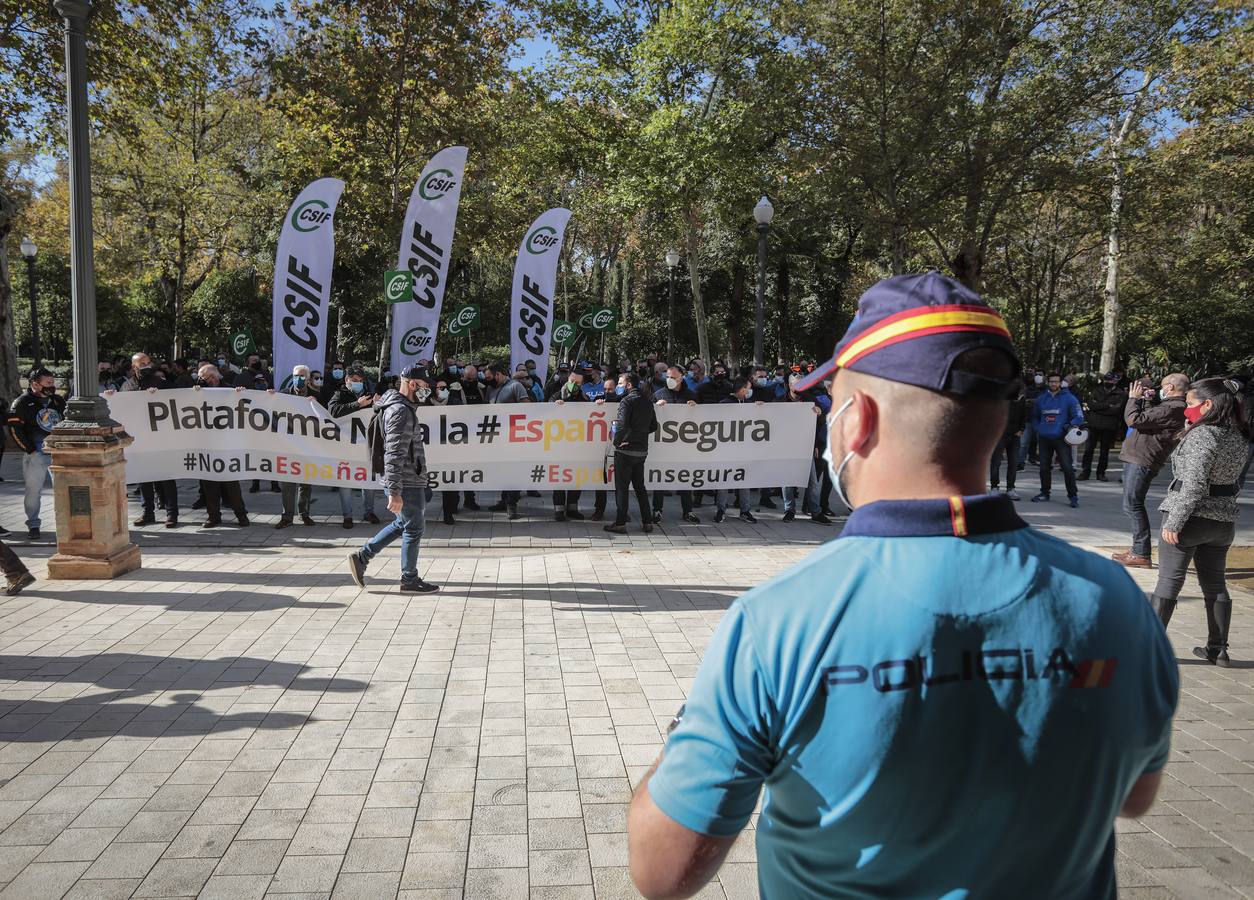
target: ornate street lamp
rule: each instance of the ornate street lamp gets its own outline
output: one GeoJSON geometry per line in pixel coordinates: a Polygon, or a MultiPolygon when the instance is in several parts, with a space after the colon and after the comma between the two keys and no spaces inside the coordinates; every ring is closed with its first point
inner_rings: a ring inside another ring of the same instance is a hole
{"type": "Polygon", "coordinates": [[[757,224],[758,238],[757,279],[754,344],[754,366],[763,366],[763,356],[767,249],[767,237],[774,214],[774,208],[768,199],[764,194],[752,211],[757,224]]]}
{"type": "Polygon", "coordinates": [[[673,364],[674,325],[675,317],[675,284],[676,268],[680,261],[680,255],[677,250],[672,249],[667,251],[665,258],[669,273],[669,292],[666,354],[668,363],[673,364]]]}
{"type": "Polygon", "coordinates": [[[38,323],[35,261],[37,253],[37,246],[28,236],[21,241],[20,248],[21,255],[26,259],[27,269],[33,363],[33,367],[39,367],[41,363],[41,353],[38,323]]]}

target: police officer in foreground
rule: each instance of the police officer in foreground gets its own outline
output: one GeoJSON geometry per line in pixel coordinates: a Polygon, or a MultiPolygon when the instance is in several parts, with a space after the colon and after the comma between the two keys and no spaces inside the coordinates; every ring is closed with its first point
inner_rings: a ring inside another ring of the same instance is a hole
{"type": "Polygon", "coordinates": [[[890,278],[869,289],[833,358],[799,384],[800,390],[833,376],[827,462],[840,495],[853,510],[840,538],[735,602],[722,618],[660,757],[635,792],[628,819],[630,874],[645,897],[692,896],[713,876],[768,785],[756,833],[759,880],[763,898],[859,897],[1115,897],[1114,818],[1144,814],[1154,800],[1168,753],[1179,680],[1171,646],[1145,598],[1122,567],[1028,527],[1005,495],[983,494],[992,450],[1002,434],[1019,367],[1002,317],[968,289],[938,273],[890,278]]]}

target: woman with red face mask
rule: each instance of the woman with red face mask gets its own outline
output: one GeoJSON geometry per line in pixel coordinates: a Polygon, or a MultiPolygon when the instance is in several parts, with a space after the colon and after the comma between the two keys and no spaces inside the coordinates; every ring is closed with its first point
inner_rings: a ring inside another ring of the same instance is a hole
{"type": "Polygon", "coordinates": [[[1159,551],[1159,579],[1150,600],[1165,627],[1174,609],[1190,562],[1194,561],[1205,604],[1208,629],[1207,646],[1193,648],[1194,655],[1220,666],[1229,666],[1227,648],[1232,606],[1225,579],[1227,552],[1234,540],[1237,511],[1238,478],[1244,463],[1250,433],[1235,382],[1215,377],[1194,383],[1186,396],[1186,425],[1181,441],[1172,456],[1173,481],[1159,510],[1164,513],[1159,551]]]}

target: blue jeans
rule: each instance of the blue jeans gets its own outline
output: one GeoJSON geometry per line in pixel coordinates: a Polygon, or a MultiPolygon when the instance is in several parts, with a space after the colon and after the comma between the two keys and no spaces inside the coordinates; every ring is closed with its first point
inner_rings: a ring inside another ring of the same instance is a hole
{"type": "Polygon", "coordinates": [[[1036,442],[1037,436],[1034,422],[1029,419],[1025,423],[1018,454],[1018,464],[1023,465],[1028,457],[1029,453],[1036,456],[1037,446],[1036,442]]]}
{"type": "Polygon", "coordinates": [[[1123,465],[1123,510],[1132,522],[1132,546],[1131,551],[1134,555],[1149,558],[1151,549],[1151,529],[1145,502],[1148,491],[1159,470],[1126,461],[1123,465]]]}
{"type": "Polygon", "coordinates": [[[401,583],[410,583],[418,580],[417,568],[420,542],[425,528],[426,487],[402,488],[402,510],[391,523],[383,527],[376,535],[364,544],[360,551],[363,559],[368,562],[399,537],[401,538],[401,583]]]}
{"type": "MultiPolygon", "coordinates": [[[[819,494],[820,480],[816,466],[812,463],[810,469],[808,484],[804,489],[804,494],[801,512],[809,514],[819,513],[819,494]]],[[[803,492],[800,488],[786,485],[783,489],[783,507],[785,512],[796,512],[796,494],[803,492]]]]}
{"type": "Polygon", "coordinates": [[[41,497],[42,490],[49,477],[50,455],[41,449],[23,456],[23,472],[25,488],[24,505],[26,517],[27,528],[39,528],[41,523],[40,519],[41,497]]]}
{"type": "Polygon", "coordinates": [[[743,514],[750,512],[751,508],[750,493],[748,489],[725,489],[716,491],[716,511],[725,512],[727,505],[733,494],[735,495],[740,513],[743,514]]]}
{"type": "Polygon", "coordinates": [[[368,489],[352,489],[341,487],[338,492],[342,517],[351,517],[353,505],[354,495],[360,495],[362,499],[362,512],[364,516],[375,511],[375,502],[376,492],[368,489]]]}

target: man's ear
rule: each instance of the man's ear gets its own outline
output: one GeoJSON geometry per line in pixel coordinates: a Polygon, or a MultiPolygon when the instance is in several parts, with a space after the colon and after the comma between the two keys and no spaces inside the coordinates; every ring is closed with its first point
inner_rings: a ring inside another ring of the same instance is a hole
{"type": "Polygon", "coordinates": [[[845,446],[848,450],[861,455],[868,449],[879,423],[879,412],[876,400],[868,394],[860,390],[855,390],[852,396],[853,401],[849,409],[842,418],[844,425],[845,446]]]}

